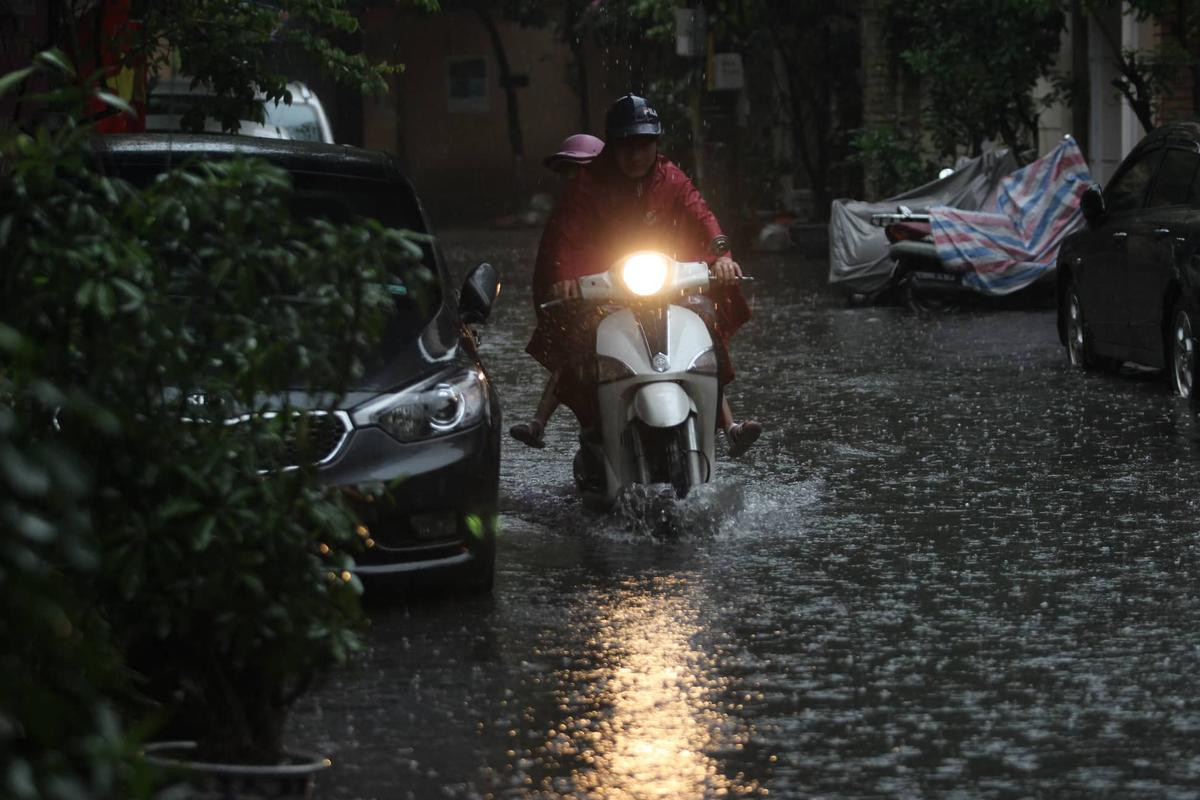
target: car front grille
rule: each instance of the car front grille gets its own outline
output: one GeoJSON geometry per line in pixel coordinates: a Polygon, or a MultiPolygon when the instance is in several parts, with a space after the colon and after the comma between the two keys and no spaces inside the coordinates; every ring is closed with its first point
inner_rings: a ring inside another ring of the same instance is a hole
{"type": "Polygon", "coordinates": [[[263,454],[266,462],[272,465],[267,471],[290,470],[305,466],[319,466],[331,462],[340,451],[353,427],[346,412],[313,410],[305,412],[296,412],[298,417],[287,429],[279,440],[273,442],[268,452],[263,454]]]}
{"type": "Polygon", "coordinates": [[[343,412],[310,411],[306,413],[306,418],[291,431],[285,443],[284,462],[290,467],[305,465],[321,465],[329,462],[337,455],[351,430],[351,425],[348,415],[343,412]]]}

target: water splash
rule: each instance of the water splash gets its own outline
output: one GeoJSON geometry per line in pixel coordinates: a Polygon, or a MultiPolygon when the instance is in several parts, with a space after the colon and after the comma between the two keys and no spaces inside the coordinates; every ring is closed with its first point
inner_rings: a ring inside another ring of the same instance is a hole
{"type": "Polygon", "coordinates": [[[618,497],[612,515],[624,529],[634,534],[663,540],[712,538],[718,535],[725,525],[735,518],[744,509],[744,490],[740,483],[732,481],[720,481],[694,487],[685,498],[677,498],[671,484],[636,484],[624,490],[618,497]]]}

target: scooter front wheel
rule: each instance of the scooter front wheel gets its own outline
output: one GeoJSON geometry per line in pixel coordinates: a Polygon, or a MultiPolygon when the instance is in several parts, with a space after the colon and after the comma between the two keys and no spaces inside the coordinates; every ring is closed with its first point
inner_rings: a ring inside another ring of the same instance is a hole
{"type": "Polygon", "coordinates": [[[697,421],[694,415],[671,431],[666,443],[666,458],[670,480],[679,498],[685,498],[693,487],[708,481],[710,474],[708,461],[699,446],[695,428],[697,421]]]}

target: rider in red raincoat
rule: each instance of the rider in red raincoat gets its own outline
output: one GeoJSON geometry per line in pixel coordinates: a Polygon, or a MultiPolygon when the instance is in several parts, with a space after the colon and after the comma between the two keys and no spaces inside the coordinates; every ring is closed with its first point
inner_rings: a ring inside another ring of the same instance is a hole
{"type": "MultiPolygon", "coordinates": [[[[608,270],[615,260],[636,250],[659,250],[681,261],[706,260],[716,279],[711,292],[689,298],[712,329],[719,354],[719,375],[722,387],[734,378],[727,347],[729,337],[751,316],[736,280],[742,275],[716,219],[684,172],[656,151],[662,123],[643,98],[628,94],[614,103],[606,117],[606,147],[599,157],[566,184],[561,201],[550,217],[543,234],[534,271],[533,292],[539,322],[526,350],[552,373],[551,379],[533,420],[513,427],[512,436],[534,447],[543,446],[542,431],[559,400],[571,407],[585,428],[595,422],[594,387],[588,374],[600,310],[570,303],[543,310],[540,305],[550,300],[578,298],[578,277],[608,270]]],[[[762,430],[754,420],[735,423],[728,403],[723,401],[718,420],[729,441],[731,455],[741,455],[762,430]]]]}

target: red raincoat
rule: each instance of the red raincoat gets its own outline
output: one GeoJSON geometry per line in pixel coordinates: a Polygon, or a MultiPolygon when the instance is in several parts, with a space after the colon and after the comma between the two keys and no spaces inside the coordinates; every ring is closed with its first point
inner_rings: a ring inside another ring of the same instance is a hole
{"type": "MultiPolygon", "coordinates": [[[[604,153],[593,164],[566,183],[561,200],[547,222],[541,241],[533,278],[533,292],[535,307],[549,299],[549,289],[554,283],[608,270],[616,260],[636,250],[651,249],[665,253],[681,261],[715,260],[708,252],[709,243],[722,233],[718,222],[688,177],[661,153],[650,173],[638,182],[626,178],[604,153]]],[[[538,312],[538,324],[526,351],[552,372],[592,353],[595,326],[599,319],[594,310],[573,310],[568,306],[538,312]]],[[[750,317],[750,311],[738,285],[714,285],[709,293],[715,307],[714,332],[721,350],[727,351],[728,338],[750,317]]],[[[721,369],[722,384],[733,379],[733,371],[726,356],[721,369]]],[[[561,398],[573,406],[568,397],[561,398]]]]}

